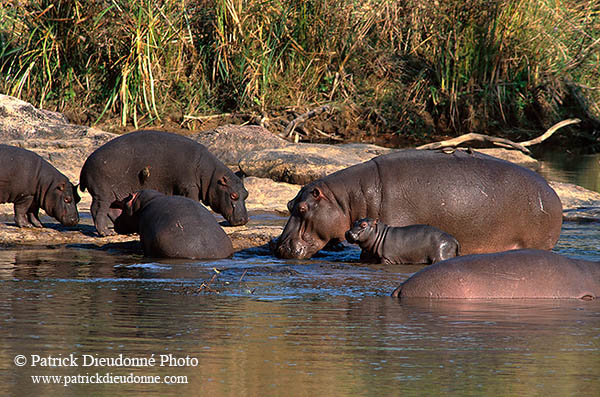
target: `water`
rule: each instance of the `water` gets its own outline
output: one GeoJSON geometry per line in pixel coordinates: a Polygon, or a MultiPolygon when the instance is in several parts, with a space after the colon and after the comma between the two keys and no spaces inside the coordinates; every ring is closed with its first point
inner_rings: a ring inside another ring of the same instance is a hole
{"type": "MultiPolygon", "coordinates": [[[[354,395],[455,395],[598,395],[600,384],[600,301],[549,300],[418,302],[402,303],[389,297],[392,290],[422,266],[360,265],[358,249],[324,253],[311,260],[279,260],[260,248],[238,252],[232,259],[212,261],[168,260],[157,262],[114,248],[102,250],[86,246],[0,250],[0,395],[137,395],[142,393],[153,395],[354,395]],[[163,383],[105,383],[118,381],[144,381],[163,383]]],[[[566,223],[555,251],[576,257],[600,261],[600,223],[566,223]]]]}

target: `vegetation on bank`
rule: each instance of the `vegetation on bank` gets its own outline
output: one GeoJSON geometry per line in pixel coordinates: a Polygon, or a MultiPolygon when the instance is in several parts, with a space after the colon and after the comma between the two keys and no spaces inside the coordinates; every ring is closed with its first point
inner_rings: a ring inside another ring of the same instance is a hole
{"type": "Polygon", "coordinates": [[[85,115],[90,123],[117,118],[122,125],[144,126],[172,121],[183,124],[197,116],[241,111],[267,118],[294,109],[304,111],[326,103],[333,105],[341,117],[334,132],[343,135],[358,131],[424,138],[430,135],[476,132],[521,131],[520,139],[535,134],[566,117],[583,118],[582,126],[569,132],[595,141],[600,131],[600,7],[597,0],[409,0],[405,1],[375,0],[151,0],[58,0],[13,1],[0,4],[0,92],[19,97],[44,108],[85,115]]]}

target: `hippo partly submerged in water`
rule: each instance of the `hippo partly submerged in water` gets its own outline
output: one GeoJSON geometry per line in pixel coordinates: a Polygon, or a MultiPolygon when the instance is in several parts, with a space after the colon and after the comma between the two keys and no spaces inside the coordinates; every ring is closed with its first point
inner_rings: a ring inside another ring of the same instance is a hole
{"type": "Polygon", "coordinates": [[[393,292],[392,296],[404,299],[410,298],[465,299],[510,299],[545,298],[561,299],[565,298],[584,299],[594,299],[600,296],[600,262],[573,259],[546,250],[524,249],[496,253],[462,256],[446,260],[427,267],[416,273],[408,279],[393,292]]]}
{"type": "Polygon", "coordinates": [[[150,257],[204,259],[214,259],[230,257],[233,253],[233,248],[231,240],[217,222],[213,215],[199,202],[182,196],[168,196],[154,190],[142,190],[132,194],[116,204],[122,208],[122,213],[115,221],[115,230],[121,234],[138,233],[145,255],[150,257]]]}
{"type": "Polygon", "coordinates": [[[518,165],[486,155],[458,150],[450,154],[439,151],[405,150],[377,157],[366,162],[347,168],[305,185],[287,207],[291,214],[275,246],[275,254],[285,258],[309,258],[331,241],[342,240],[354,221],[366,217],[377,218],[391,226],[405,226],[415,224],[431,225],[447,232],[458,240],[463,254],[494,252],[520,248],[552,249],[559,237],[562,221],[562,205],[556,193],[540,175],[518,165]]]}
{"type": "Polygon", "coordinates": [[[345,235],[347,242],[358,244],[363,251],[360,259],[369,259],[385,264],[418,264],[422,263],[431,264],[459,255],[459,243],[454,237],[439,229],[426,225],[411,225],[403,227],[391,227],[378,220],[370,218],[364,218],[354,222],[352,229],[348,230],[345,235]]]}

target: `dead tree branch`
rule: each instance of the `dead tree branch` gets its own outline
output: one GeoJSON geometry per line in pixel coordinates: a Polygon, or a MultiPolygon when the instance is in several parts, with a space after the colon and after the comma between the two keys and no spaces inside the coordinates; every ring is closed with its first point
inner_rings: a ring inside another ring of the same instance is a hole
{"type": "Polygon", "coordinates": [[[531,154],[528,148],[526,147],[538,144],[547,139],[559,129],[568,125],[579,123],[582,120],[576,119],[567,119],[556,124],[550,128],[543,134],[536,138],[522,142],[516,142],[503,138],[474,133],[465,134],[458,137],[447,140],[427,144],[417,147],[417,149],[432,150],[451,147],[457,147],[466,142],[476,141],[483,142],[490,142],[496,145],[504,147],[511,147],[521,151],[527,154],[531,154]]]}
{"type": "Polygon", "coordinates": [[[330,105],[323,105],[299,116],[290,122],[286,127],[284,131],[284,136],[291,137],[294,132],[295,128],[304,123],[308,120],[330,110],[330,105]]]}

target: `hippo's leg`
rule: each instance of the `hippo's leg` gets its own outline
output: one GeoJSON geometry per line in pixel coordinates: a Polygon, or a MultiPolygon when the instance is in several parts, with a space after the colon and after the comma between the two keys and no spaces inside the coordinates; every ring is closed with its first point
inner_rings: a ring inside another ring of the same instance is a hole
{"type": "Polygon", "coordinates": [[[92,198],[92,203],[90,209],[91,214],[93,218],[95,226],[99,235],[102,236],[114,235],[116,233],[108,228],[110,219],[108,215],[109,211],[110,203],[92,198]]]}
{"type": "Polygon", "coordinates": [[[29,222],[34,226],[39,228],[43,228],[44,227],[39,218],[39,208],[36,206],[34,206],[29,208],[29,210],[27,214],[29,222]]]}
{"type": "Polygon", "coordinates": [[[28,218],[27,214],[33,202],[33,196],[25,196],[14,202],[14,221],[18,227],[31,227],[35,226],[26,218],[28,218]]]}

